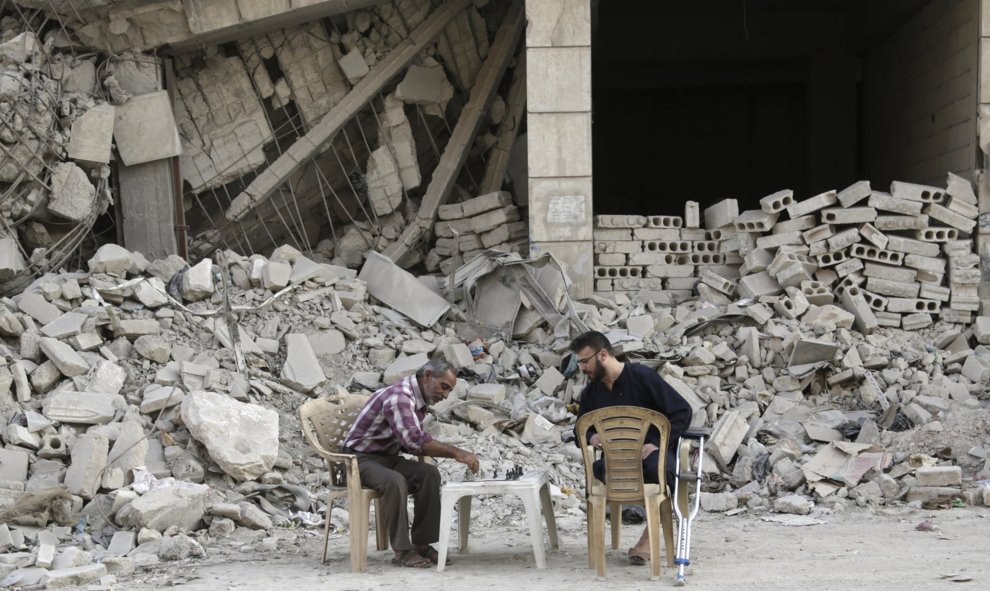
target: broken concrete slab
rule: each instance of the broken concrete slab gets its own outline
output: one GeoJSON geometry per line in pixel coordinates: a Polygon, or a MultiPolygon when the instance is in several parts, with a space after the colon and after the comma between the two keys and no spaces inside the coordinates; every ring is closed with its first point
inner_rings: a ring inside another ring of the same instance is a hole
{"type": "Polygon", "coordinates": [[[390,363],[384,370],[383,380],[385,384],[392,384],[405,377],[413,374],[425,364],[430,358],[425,354],[420,353],[415,355],[399,357],[390,363]]]}
{"type": "Polygon", "coordinates": [[[95,496],[100,484],[103,470],[107,464],[109,449],[109,442],[106,436],[100,433],[86,433],[78,439],[72,446],[71,461],[65,476],[65,484],[71,494],[77,495],[87,500],[91,499],[95,496]]]}
{"type": "Polygon", "coordinates": [[[92,214],[96,201],[96,190],[85,172],[73,163],[62,163],[56,165],[53,170],[51,180],[51,192],[47,208],[50,213],[73,222],[81,222],[92,214]]]}
{"type": "Polygon", "coordinates": [[[175,117],[167,91],[163,90],[132,97],[125,103],[116,108],[113,133],[121,159],[126,166],[130,166],[182,155],[182,148],[175,117]]]}
{"type": "Polygon", "coordinates": [[[90,367],[88,363],[69,345],[59,340],[48,337],[43,337],[40,342],[40,348],[47,358],[52,361],[62,374],[68,377],[73,377],[85,374],[89,371],[90,367]]]}
{"type": "Polygon", "coordinates": [[[146,493],[120,509],[116,517],[117,522],[126,527],[153,529],[162,532],[174,525],[188,531],[193,531],[201,520],[206,508],[206,500],[210,489],[207,485],[185,483],[180,486],[176,485],[159,488],[146,493]]]}
{"type": "Polygon", "coordinates": [[[98,392],[79,392],[68,390],[61,390],[48,395],[44,400],[42,408],[46,418],[61,423],[96,424],[105,424],[110,422],[118,410],[126,409],[126,403],[123,397],[117,394],[110,394],[98,392]]]}
{"type": "Polygon", "coordinates": [[[106,164],[110,163],[115,114],[115,109],[111,104],[102,103],[89,109],[81,115],[72,123],[67,150],[68,157],[84,165],[106,164]]]}
{"type": "Polygon", "coordinates": [[[125,277],[127,273],[134,265],[134,261],[132,253],[127,249],[115,244],[105,244],[98,249],[92,258],[88,259],[88,266],[91,273],[100,273],[110,275],[117,277],[125,277]]]}
{"type": "Polygon", "coordinates": [[[287,351],[286,360],[283,366],[281,376],[292,386],[305,392],[311,391],[325,381],[326,377],[321,367],[307,335],[299,333],[286,334],[285,340],[287,351]]]}
{"type": "Polygon", "coordinates": [[[371,250],[358,278],[366,282],[368,294],[376,298],[424,327],[432,326],[446,313],[450,306],[444,299],[431,291],[421,283],[411,274],[396,265],[383,255],[371,250]]]}
{"type": "Polygon", "coordinates": [[[181,289],[183,298],[187,301],[198,301],[209,297],[213,294],[214,290],[212,271],[212,261],[207,258],[187,270],[182,279],[181,289]]]}
{"type": "Polygon", "coordinates": [[[252,480],[271,470],[278,455],[279,414],[275,411],[258,405],[239,402],[223,395],[205,391],[195,391],[188,394],[181,404],[181,416],[191,435],[205,447],[211,458],[229,475],[238,480],[252,480]]]}

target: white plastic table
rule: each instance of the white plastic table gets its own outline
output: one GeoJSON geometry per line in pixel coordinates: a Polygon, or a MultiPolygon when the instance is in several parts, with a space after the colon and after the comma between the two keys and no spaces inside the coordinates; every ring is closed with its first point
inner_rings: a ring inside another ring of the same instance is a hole
{"type": "Polygon", "coordinates": [[[543,541],[543,531],[540,514],[541,510],[546,523],[550,541],[550,547],[555,550],[559,548],[556,526],[546,474],[541,470],[527,473],[517,480],[482,480],[448,483],[442,488],[441,506],[441,518],[437,568],[440,572],[444,571],[449,542],[451,525],[455,502],[458,507],[459,552],[467,552],[471,503],[471,497],[475,495],[486,495],[511,494],[519,496],[524,501],[537,568],[544,569],[546,565],[543,541]]]}

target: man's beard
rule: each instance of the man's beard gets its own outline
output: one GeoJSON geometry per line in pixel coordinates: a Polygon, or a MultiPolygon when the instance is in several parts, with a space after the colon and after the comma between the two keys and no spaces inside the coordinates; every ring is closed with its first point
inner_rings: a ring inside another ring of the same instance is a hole
{"type": "Polygon", "coordinates": [[[600,363],[596,363],[594,368],[590,375],[587,376],[591,382],[599,382],[605,377],[606,373],[605,369],[600,363]]]}

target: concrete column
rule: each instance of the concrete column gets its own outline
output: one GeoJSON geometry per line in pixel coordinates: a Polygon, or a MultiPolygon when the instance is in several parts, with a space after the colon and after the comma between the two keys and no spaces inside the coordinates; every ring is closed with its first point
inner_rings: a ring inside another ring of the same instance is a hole
{"type": "Polygon", "coordinates": [[[530,248],[533,256],[549,251],[566,266],[573,283],[570,295],[580,299],[593,294],[591,84],[591,0],[526,0],[526,14],[528,25],[526,34],[528,159],[529,172],[528,189],[530,236],[530,248]]]}
{"type": "Polygon", "coordinates": [[[980,216],[975,235],[976,250],[981,259],[980,266],[982,273],[982,279],[979,289],[981,308],[979,314],[984,315],[990,313],[990,176],[987,165],[990,160],[990,0],[979,0],[980,34],[980,46],[978,62],[978,99],[979,103],[978,132],[978,142],[983,152],[983,164],[974,177],[976,183],[980,216]]]}

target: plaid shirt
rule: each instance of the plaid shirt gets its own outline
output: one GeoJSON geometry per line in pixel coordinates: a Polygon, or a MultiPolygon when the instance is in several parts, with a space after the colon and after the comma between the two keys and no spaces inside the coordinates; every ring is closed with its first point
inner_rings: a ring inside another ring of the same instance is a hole
{"type": "Polygon", "coordinates": [[[426,406],[419,388],[417,379],[413,374],[392,385],[375,392],[362,409],[347,435],[344,442],[344,447],[360,453],[370,453],[390,455],[396,455],[401,451],[418,455],[422,453],[422,446],[434,438],[423,430],[422,422],[426,415],[426,406]]]}

